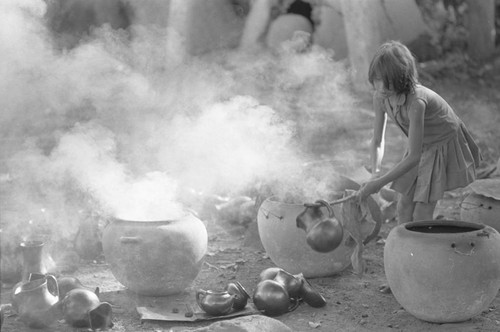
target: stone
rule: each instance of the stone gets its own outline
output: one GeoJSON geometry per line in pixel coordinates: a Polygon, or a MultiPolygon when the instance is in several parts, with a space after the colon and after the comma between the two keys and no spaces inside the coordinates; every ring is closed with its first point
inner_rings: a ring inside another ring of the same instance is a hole
{"type": "MultiPolygon", "coordinates": [[[[194,332],[293,332],[288,326],[273,318],[261,315],[251,315],[249,316],[239,317],[234,319],[218,321],[208,326],[194,329],[195,330],[187,330],[194,332]]],[[[186,331],[185,326],[180,329],[173,328],[173,331],[186,331]]]]}

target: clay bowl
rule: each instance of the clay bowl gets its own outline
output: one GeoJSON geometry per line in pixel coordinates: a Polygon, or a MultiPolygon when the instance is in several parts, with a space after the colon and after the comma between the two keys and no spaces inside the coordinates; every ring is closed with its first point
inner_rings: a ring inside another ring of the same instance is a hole
{"type": "MultiPolygon", "coordinates": [[[[314,250],[308,245],[305,231],[296,226],[296,218],[304,209],[304,202],[298,203],[286,203],[281,201],[276,197],[268,197],[260,206],[257,217],[259,235],[263,246],[274,264],[292,274],[302,273],[306,278],[330,276],[338,273],[350,266],[351,262],[350,258],[355,248],[355,241],[347,241],[350,236],[348,232],[344,232],[342,242],[335,250],[327,253],[321,253],[314,250]]],[[[348,189],[357,190],[361,185],[350,179],[339,174],[335,178],[335,189],[341,191],[348,189]]],[[[374,220],[381,221],[380,209],[376,202],[370,197],[367,202],[374,220]]],[[[366,236],[372,234],[375,223],[367,223],[366,236]]],[[[340,205],[333,205],[335,214],[340,215],[340,205]]],[[[325,207],[323,213],[328,216],[328,212],[325,207]]]]}

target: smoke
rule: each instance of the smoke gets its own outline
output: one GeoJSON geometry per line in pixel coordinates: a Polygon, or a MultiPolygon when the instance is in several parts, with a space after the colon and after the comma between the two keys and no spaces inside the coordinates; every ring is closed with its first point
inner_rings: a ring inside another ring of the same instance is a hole
{"type": "Polygon", "coordinates": [[[291,52],[278,55],[265,52],[254,54],[230,50],[199,56],[188,56],[183,51],[182,39],[175,30],[133,25],[128,31],[118,31],[106,26],[97,29],[77,46],[69,50],[58,49],[44,19],[46,7],[42,0],[2,0],[0,4],[0,77],[0,96],[1,192],[3,211],[0,220],[3,229],[15,229],[21,232],[33,232],[34,223],[49,227],[51,235],[65,239],[73,236],[79,224],[95,214],[104,217],[111,215],[125,219],[152,220],[178,217],[186,204],[186,187],[207,196],[214,194],[236,195],[266,184],[279,194],[302,188],[303,192],[314,196],[331,189],[321,183],[324,179],[304,179],[303,164],[313,156],[320,136],[332,138],[352,121],[349,112],[355,101],[348,91],[345,64],[332,61],[332,54],[318,48],[306,53],[291,52]]]}

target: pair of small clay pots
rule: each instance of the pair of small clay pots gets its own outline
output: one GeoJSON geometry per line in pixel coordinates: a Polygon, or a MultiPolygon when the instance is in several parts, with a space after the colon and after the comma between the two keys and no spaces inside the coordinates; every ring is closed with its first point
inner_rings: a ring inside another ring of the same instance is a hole
{"type": "Polygon", "coordinates": [[[110,304],[106,302],[101,302],[99,298],[99,288],[92,290],[82,284],[77,278],[71,277],[63,277],[58,280],[59,287],[60,301],[58,305],[66,323],[74,327],[89,327],[94,330],[97,329],[106,329],[113,326],[112,319],[112,308],[110,304]]]}
{"type": "Polygon", "coordinates": [[[296,309],[301,299],[308,304],[314,307],[321,307],[326,305],[326,301],[321,294],[314,289],[304,277],[303,274],[293,275],[282,269],[275,267],[262,271],[260,275],[260,281],[255,290],[253,297],[254,304],[258,310],[269,316],[277,316],[296,309]]]}

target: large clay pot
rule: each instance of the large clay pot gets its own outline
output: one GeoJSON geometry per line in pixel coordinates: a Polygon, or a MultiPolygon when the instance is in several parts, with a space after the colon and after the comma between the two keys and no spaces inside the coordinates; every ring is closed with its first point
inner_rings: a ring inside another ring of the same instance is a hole
{"type": "MultiPolygon", "coordinates": [[[[347,241],[350,236],[348,232],[344,232],[342,242],[335,250],[327,253],[321,253],[314,250],[308,245],[305,232],[296,226],[296,217],[304,211],[304,203],[288,203],[282,202],[275,197],[265,199],[259,208],[257,218],[259,235],[263,246],[274,264],[292,274],[303,273],[304,277],[308,278],[330,276],[341,272],[351,264],[351,256],[355,247],[355,241],[347,241]]],[[[335,181],[335,190],[340,191],[347,189],[357,190],[361,186],[354,181],[337,174],[335,181]]],[[[381,218],[379,206],[370,196],[368,202],[369,208],[374,220],[380,223],[381,218]]],[[[340,205],[334,205],[333,209],[336,215],[340,215],[340,205]]],[[[373,232],[373,223],[367,223],[371,228],[365,231],[367,236],[373,232]]],[[[329,215],[326,207],[322,207],[324,215],[329,215]]]]}
{"type": "Polygon", "coordinates": [[[118,281],[131,290],[142,295],[155,296],[163,296],[181,292],[192,283],[201,269],[207,249],[208,236],[206,228],[202,221],[191,214],[187,214],[177,220],[163,221],[132,221],[115,219],[104,229],[102,242],[106,260],[110,265],[113,274],[118,281]]]}
{"type": "Polygon", "coordinates": [[[431,322],[444,323],[465,321],[485,310],[495,298],[500,287],[500,234],[494,229],[485,225],[460,221],[440,220],[438,221],[420,221],[399,225],[392,229],[387,238],[384,251],[384,264],[387,281],[396,300],[410,313],[420,319],[431,322]]]}

